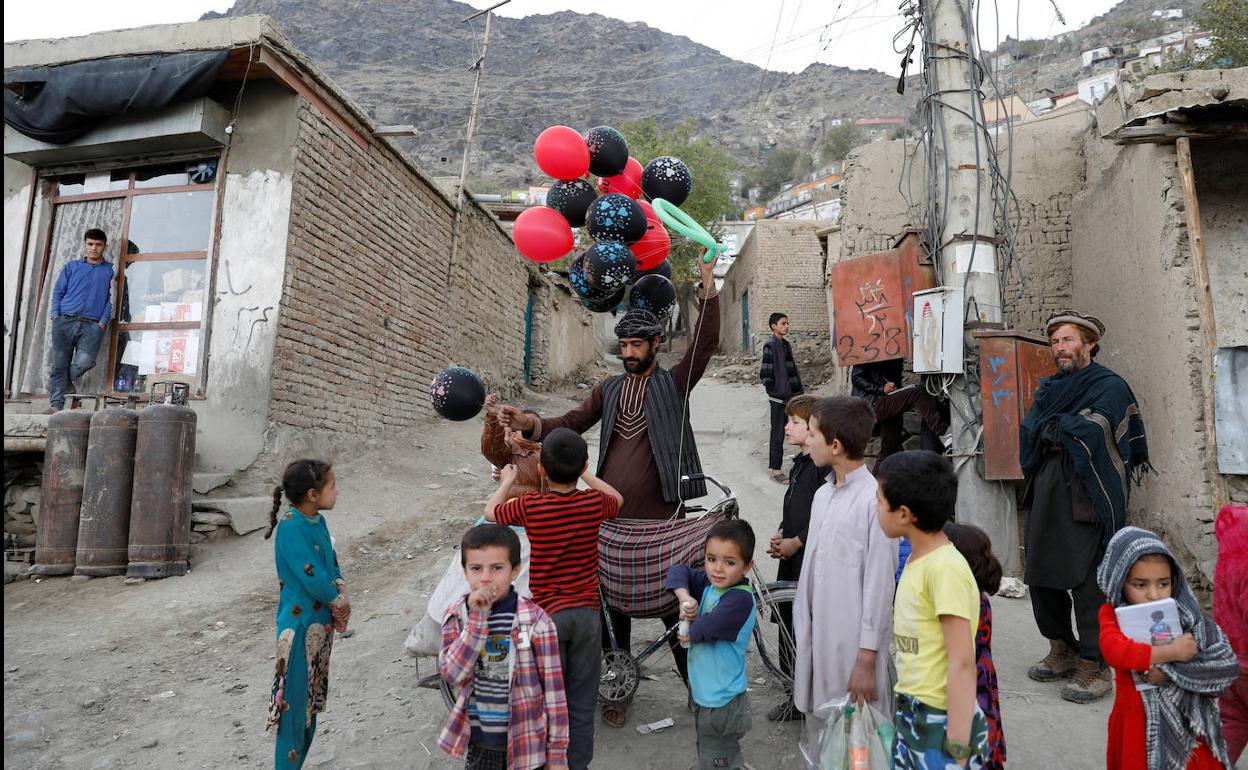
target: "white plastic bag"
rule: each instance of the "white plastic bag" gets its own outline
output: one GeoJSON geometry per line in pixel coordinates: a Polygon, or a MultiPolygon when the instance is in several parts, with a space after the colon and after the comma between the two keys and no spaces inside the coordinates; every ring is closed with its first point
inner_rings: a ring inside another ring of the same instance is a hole
{"type": "Polygon", "coordinates": [[[888,770],[891,764],[890,756],[894,725],[882,718],[874,708],[868,705],[850,705],[848,695],[840,700],[823,705],[807,718],[800,747],[807,770],[888,770]]]}
{"type": "MultiPolygon", "coordinates": [[[[412,656],[431,655],[436,657],[441,647],[441,623],[446,610],[457,600],[469,592],[468,584],[461,562],[461,555],[457,549],[451,553],[447,569],[430,598],[425,612],[411,629],[404,645],[406,652],[412,656]]],[[[530,543],[522,528],[515,528],[521,543],[521,570],[514,584],[518,594],[531,598],[529,587],[529,573],[530,543]]]]}

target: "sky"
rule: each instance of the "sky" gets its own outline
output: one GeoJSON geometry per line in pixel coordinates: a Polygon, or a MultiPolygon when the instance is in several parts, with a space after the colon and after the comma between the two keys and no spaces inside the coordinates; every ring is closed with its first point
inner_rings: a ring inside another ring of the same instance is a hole
{"type": "MultiPolygon", "coordinates": [[[[816,62],[856,68],[874,68],[894,75],[899,69],[900,55],[893,52],[892,38],[902,25],[897,0],[602,0],[513,0],[497,11],[500,15],[516,17],[567,10],[610,16],[631,22],[643,22],[668,33],[683,35],[731,57],[773,70],[796,72],[816,62]]],[[[4,0],[4,40],[75,36],[105,30],[194,20],[207,11],[226,11],[233,0],[19,0],[4,0]]],[[[1117,4],[1118,0],[1001,0],[980,0],[979,25],[982,47],[989,49],[1006,36],[1043,39],[1078,27],[1117,4]],[[1058,21],[1055,4],[1065,18],[1065,25],[1058,21]]],[[[492,5],[498,0],[469,0],[468,4],[480,9],[492,5]]]]}

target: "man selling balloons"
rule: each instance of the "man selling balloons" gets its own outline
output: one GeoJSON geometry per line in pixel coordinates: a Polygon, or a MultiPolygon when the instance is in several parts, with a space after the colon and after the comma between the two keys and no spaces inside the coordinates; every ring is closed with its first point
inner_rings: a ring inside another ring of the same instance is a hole
{"type": "MultiPolygon", "coordinates": [[[[660,156],[644,167],[629,155],[625,139],[616,129],[602,125],[582,135],[564,125],[545,129],[535,142],[534,157],[541,169],[556,179],[547,196],[547,206],[529,208],[515,221],[514,238],[519,253],[539,263],[567,256],[574,246],[572,227],[585,227],[595,243],[571,262],[568,282],[583,306],[594,312],[610,312],[626,301],[629,308],[615,325],[624,372],[597,384],[583,404],[558,417],[544,417],[509,406],[501,407],[500,420],[535,441],[561,427],[583,433],[602,421],[598,476],[624,495],[619,519],[666,520],[675,516],[679,503],[706,495],[703,481],[682,482],[681,478],[701,473],[700,461],[688,414],[688,394],[701,378],[718,343],[720,329],[719,306],[712,269],[720,248],[704,229],[678,208],[691,193],[693,181],[687,166],[677,158],[660,156]],[[672,243],[667,227],[707,248],[700,263],[699,313],[691,328],[691,342],[681,361],[669,370],[658,365],[656,356],[677,297],[667,257],[672,243]],[[599,178],[594,186],[586,180],[590,173],[599,178]]],[[[477,413],[485,393],[468,370],[453,366],[434,380],[433,401],[440,414],[451,419],[467,419],[477,413]]],[[[617,644],[628,649],[632,621],[622,610],[608,608],[617,644]]],[[[625,725],[629,703],[612,703],[603,707],[604,722],[617,727],[625,725]]],[[[669,641],[682,679],[687,683],[687,652],[673,636],[669,641]]],[[[591,710],[597,694],[591,688],[584,695],[591,710]]],[[[678,621],[676,613],[661,619],[669,627],[678,621]]],[[[629,581],[629,576],[618,574],[604,579],[629,581]]]]}

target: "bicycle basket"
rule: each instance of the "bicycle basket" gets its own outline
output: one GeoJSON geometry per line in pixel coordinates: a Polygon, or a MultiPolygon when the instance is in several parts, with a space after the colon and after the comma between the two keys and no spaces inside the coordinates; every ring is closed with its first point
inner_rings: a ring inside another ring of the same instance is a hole
{"type": "Polygon", "coordinates": [[[673,594],[664,589],[668,570],[674,563],[700,567],[703,560],[706,535],[716,522],[737,517],[739,508],[734,500],[697,518],[658,521],[631,519],[608,520],[601,525],[599,536],[599,575],[607,605],[634,618],[656,618],[677,613],[677,603],[673,594]]]}

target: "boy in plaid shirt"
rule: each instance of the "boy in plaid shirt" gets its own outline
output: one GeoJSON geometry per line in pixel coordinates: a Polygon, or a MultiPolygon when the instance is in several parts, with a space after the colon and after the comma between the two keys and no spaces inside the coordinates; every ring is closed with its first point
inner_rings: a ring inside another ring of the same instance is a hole
{"type": "Polygon", "coordinates": [[[448,609],[443,620],[439,670],[457,698],[438,745],[451,756],[466,756],[467,770],[567,770],[568,715],[555,625],[546,613],[531,600],[518,595],[512,584],[520,569],[520,539],[509,527],[484,523],[466,532],[461,542],[461,559],[471,592],[448,609]]]}

